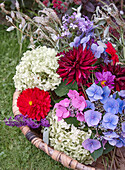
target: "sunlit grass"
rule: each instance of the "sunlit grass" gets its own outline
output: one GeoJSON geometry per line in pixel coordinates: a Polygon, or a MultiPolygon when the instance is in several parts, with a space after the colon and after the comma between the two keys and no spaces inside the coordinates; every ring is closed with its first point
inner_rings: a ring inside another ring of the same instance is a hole
{"type": "MultiPolygon", "coordinates": [[[[9,127],[4,124],[5,123],[0,122],[0,170],[65,170],[68,168],[64,168],[60,163],[56,162],[53,160],[47,155],[42,151],[38,149],[34,146],[28,141],[26,139],[19,129],[20,128],[14,127],[9,127]]],[[[2,26],[0,26],[0,120],[4,120],[6,116],[8,118],[13,115],[12,110],[12,101],[13,93],[15,90],[12,78],[13,78],[16,69],[15,69],[20,60],[19,51],[19,46],[17,41],[16,32],[7,33],[5,30],[7,30],[2,26]]],[[[25,43],[23,47],[23,52],[26,51],[27,44],[25,43]]]]}

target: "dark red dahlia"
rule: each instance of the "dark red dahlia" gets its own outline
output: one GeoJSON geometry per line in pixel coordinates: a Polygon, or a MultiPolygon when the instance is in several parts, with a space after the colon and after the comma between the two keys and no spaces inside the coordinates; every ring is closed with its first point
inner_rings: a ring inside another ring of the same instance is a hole
{"type": "Polygon", "coordinates": [[[32,89],[29,89],[29,88],[23,91],[19,96],[17,100],[17,107],[18,107],[20,112],[25,116],[28,116],[30,118],[35,119],[39,121],[47,116],[47,115],[50,110],[51,104],[50,105],[51,100],[50,97],[49,92],[45,92],[44,90],[41,90],[36,87],[32,89]]]}
{"type": "Polygon", "coordinates": [[[102,70],[107,71],[109,71],[113,74],[111,75],[115,75],[116,76],[114,80],[114,84],[115,88],[116,91],[125,90],[125,67],[123,67],[120,65],[112,65],[110,64],[106,65],[106,63],[103,67],[103,65],[100,66],[102,70]]]}
{"type": "Polygon", "coordinates": [[[112,44],[108,42],[107,45],[106,43],[107,49],[105,51],[109,54],[111,55],[111,59],[112,59],[114,65],[116,62],[119,62],[119,59],[117,53],[116,55],[116,50],[115,49],[112,45],[112,44]]]}
{"type": "Polygon", "coordinates": [[[74,48],[73,46],[73,49],[68,51],[69,52],[64,52],[57,55],[63,55],[58,62],[59,63],[59,67],[57,72],[63,80],[68,79],[68,84],[72,82],[74,80],[76,81],[78,85],[84,81],[85,82],[89,77],[91,73],[91,70],[93,70],[97,67],[95,66],[91,66],[98,60],[96,59],[95,59],[93,54],[90,48],[89,49],[85,48],[83,52],[83,46],[81,44],[78,48],[74,48]]]}

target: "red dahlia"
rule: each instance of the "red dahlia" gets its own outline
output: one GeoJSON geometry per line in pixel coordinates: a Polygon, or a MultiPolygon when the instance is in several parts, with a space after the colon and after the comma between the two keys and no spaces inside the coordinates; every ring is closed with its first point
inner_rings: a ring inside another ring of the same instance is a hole
{"type": "Polygon", "coordinates": [[[116,91],[125,90],[125,67],[123,67],[119,65],[114,65],[112,66],[111,64],[105,65],[107,64],[103,65],[105,66],[101,65],[101,70],[108,71],[109,71],[113,74],[111,75],[115,75],[116,76],[114,80],[114,84],[115,88],[116,91]]]}
{"type": "Polygon", "coordinates": [[[30,118],[35,119],[39,121],[47,116],[47,115],[50,110],[51,104],[50,105],[51,100],[50,97],[49,92],[45,92],[44,90],[41,90],[36,87],[32,89],[29,89],[29,88],[23,91],[19,96],[17,100],[17,107],[18,107],[20,112],[25,116],[28,116],[30,118]]]}
{"type": "Polygon", "coordinates": [[[83,46],[81,44],[78,48],[78,49],[73,47],[73,50],[69,50],[68,52],[59,53],[58,56],[61,55],[63,55],[58,62],[59,63],[59,67],[57,72],[63,80],[68,79],[68,84],[72,82],[74,80],[76,81],[78,85],[84,81],[85,82],[89,77],[91,72],[90,71],[95,69],[97,67],[95,66],[91,66],[98,60],[96,59],[95,59],[93,54],[90,48],[89,49],[85,48],[83,52],[83,46]]]}

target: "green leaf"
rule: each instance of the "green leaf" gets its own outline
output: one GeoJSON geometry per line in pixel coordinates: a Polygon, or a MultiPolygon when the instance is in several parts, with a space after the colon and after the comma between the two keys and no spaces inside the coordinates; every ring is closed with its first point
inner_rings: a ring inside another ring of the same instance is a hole
{"type": "Polygon", "coordinates": [[[97,159],[98,158],[103,154],[103,147],[100,148],[92,153],[90,153],[94,160],[95,162],[97,159]]]}
{"type": "Polygon", "coordinates": [[[78,121],[76,117],[71,117],[64,119],[66,123],[71,124],[72,124],[76,127],[78,127],[80,122],[78,121]]]}
{"type": "Polygon", "coordinates": [[[110,152],[110,150],[111,152],[114,147],[115,146],[112,146],[108,143],[106,143],[105,148],[106,148],[103,152],[103,154],[106,154],[110,152]]]}
{"type": "Polygon", "coordinates": [[[68,84],[69,85],[65,85],[67,84],[67,80],[63,81],[61,83],[57,88],[56,90],[55,88],[55,93],[60,97],[64,96],[68,93],[70,89],[73,90],[79,91],[78,90],[78,86],[76,82],[68,84]]]}

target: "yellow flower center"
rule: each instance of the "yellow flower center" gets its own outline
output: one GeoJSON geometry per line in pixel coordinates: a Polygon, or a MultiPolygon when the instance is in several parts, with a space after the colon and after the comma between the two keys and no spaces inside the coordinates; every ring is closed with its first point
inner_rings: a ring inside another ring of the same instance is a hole
{"type": "Polygon", "coordinates": [[[107,81],[103,80],[105,81],[101,81],[101,85],[105,85],[103,86],[107,85],[104,83],[107,81]]]}
{"type": "Polygon", "coordinates": [[[32,105],[32,101],[29,101],[29,105],[31,106],[32,105]]]}

